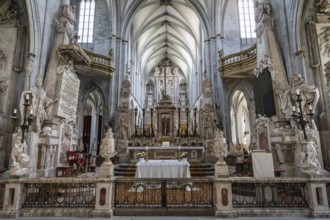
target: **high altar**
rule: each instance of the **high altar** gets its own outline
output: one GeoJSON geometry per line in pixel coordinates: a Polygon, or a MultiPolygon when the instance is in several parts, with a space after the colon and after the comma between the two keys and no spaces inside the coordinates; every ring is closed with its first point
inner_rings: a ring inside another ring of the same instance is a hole
{"type": "Polygon", "coordinates": [[[123,81],[120,107],[118,110],[118,123],[115,130],[116,132],[118,157],[121,158],[119,162],[135,161],[136,153],[144,150],[148,145],[149,149],[148,154],[149,159],[178,159],[178,152],[177,148],[182,145],[188,153],[190,161],[203,162],[209,160],[214,152],[213,145],[214,132],[218,123],[211,98],[211,83],[205,76],[202,87],[202,91],[203,103],[197,112],[197,108],[189,109],[189,101],[187,97],[187,85],[185,79],[180,73],[177,67],[168,59],[164,59],[159,66],[154,69],[154,76],[146,85],[146,99],[144,108],[140,109],[136,107],[133,110],[126,95],[130,93],[130,81],[126,79],[123,81]],[[134,117],[126,117],[130,115],[134,117]]]}

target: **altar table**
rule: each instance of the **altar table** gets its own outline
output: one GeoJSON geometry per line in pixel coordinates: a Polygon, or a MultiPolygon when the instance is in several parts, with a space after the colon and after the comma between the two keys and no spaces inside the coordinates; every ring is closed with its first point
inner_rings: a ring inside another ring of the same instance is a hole
{"type": "Polygon", "coordinates": [[[178,159],[179,157],[180,152],[184,152],[184,151],[188,152],[188,157],[190,161],[198,162],[206,160],[205,159],[205,148],[202,146],[152,146],[148,146],[148,148],[145,146],[129,146],[127,149],[127,154],[128,152],[130,158],[136,158],[136,154],[142,151],[148,152],[148,159],[161,160],[169,160],[178,159]]]}
{"type": "Polygon", "coordinates": [[[146,161],[139,161],[136,165],[137,167],[135,177],[138,178],[191,178],[190,170],[189,168],[190,164],[186,161],[170,160],[150,160],[146,161]]]}

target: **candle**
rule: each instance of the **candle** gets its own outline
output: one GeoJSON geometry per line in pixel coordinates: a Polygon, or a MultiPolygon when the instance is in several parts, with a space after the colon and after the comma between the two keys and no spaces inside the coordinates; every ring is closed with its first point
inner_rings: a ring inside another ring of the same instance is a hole
{"type": "Polygon", "coordinates": [[[295,112],[296,111],[296,107],[294,106],[292,106],[292,111],[295,112]]]}
{"type": "Polygon", "coordinates": [[[178,148],[180,151],[181,147],[180,144],[178,148]]]}
{"type": "Polygon", "coordinates": [[[33,115],[33,110],[31,106],[30,111],[30,115],[33,115]]]}
{"type": "Polygon", "coordinates": [[[15,115],[17,113],[17,109],[14,109],[13,114],[15,115]]]}
{"type": "Polygon", "coordinates": [[[26,101],[30,100],[29,99],[29,95],[27,93],[26,95],[26,101]]]}
{"type": "Polygon", "coordinates": [[[300,90],[298,88],[296,91],[297,96],[298,95],[300,95],[300,90]]]}
{"type": "Polygon", "coordinates": [[[148,146],[146,146],[146,151],[148,151],[148,146]]]}

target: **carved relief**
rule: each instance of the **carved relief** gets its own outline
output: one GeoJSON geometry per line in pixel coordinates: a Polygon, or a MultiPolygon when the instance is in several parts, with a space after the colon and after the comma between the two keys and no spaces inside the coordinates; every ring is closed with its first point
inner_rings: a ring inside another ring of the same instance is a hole
{"type": "Polygon", "coordinates": [[[223,206],[227,206],[228,204],[228,189],[224,188],[222,188],[221,191],[222,204],[223,206]]]}
{"type": "Polygon", "coordinates": [[[330,12],[330,5],[328,0],[315,0],[314,6],[316,7],[318,12],[324,14],[329,14],[330,12]]]}
{"type": "MultiPolygon", "coordinates": [[[[3,99],[5,92],[6,92],[8,87],[7,80],[6,78],[0,78],[0,105],[4,106],[3,105],[3,99]]],[[[0,113],[3,113],[3,108],[1,108],[0,111],[0,113]]]]}
{"type": "Polygon", "coordinates": [[[263,69],[268,68],[268,69],[272,76],[272,80],[274,78],[273,75],[273,64],[271,58],[266,55],[264,55],[264,56],[260,58],[258,66],[254,69],[254,75],[257,77],[262,73],[263,69]]]}
{"type": "Polygon", "coordinates": [[[330,85],[330,61],[328,61],[325,65],[324,63],[325,68],[324,71],[325,71],[325,75],[328,88],[330,85]]]}
{"type": "Polygon", "coordinates": [[[260,4],[262,3],[258,4],[255,15],[255,19],[256,23],[260,22],[264,14],[270,14],[271,12],[271,8],[270,4],[260,4]]]}
{"type": "Polygon", "coordinates": [[[311,53],[309,53],[310,61],[312,67],[315,68],[319,67],[319,66],[321,62],[320,58],[318,42],[317,37],[317,31],[315,25],[315,23],[311,21],[312,22],[308,22],[306,26],[307,37],[308,41],[307,42],[309,47],[311,51],[311,53]]]}
{"type": "Polygon", "coordinates": [[[126,98],[128,98],[130,95],[131,89],[130,91],[131,86],[130,81],[129,82],[128,77],[126,77],[126,78],[122,83],[121,93],[121,97],[126,98]]]}
{"type": "Polygon", "coordinates": [[[320,49],[322,56],[325,56],[330,57],[330,26],[325,26],[321,28],[321,32],[318,36],[320,44],[320,49]]]}
{"type": "Polygon", "coordinates": [[[13,1],[9,0],[2,0],[0,4],[0,24],[3,23],[5,23],[17,18],[18,13],[17,10],[17,6],[13,1]]]}
{"type": "Polygon", "coordinates": [[[211,81],[207,79],[205,79],[202,84],[202,93],[204,98],[210,98],[212,96],[211,85],[211,81]]]}
{"type": "Polygon", "coordinates": [[[5,66],[6,62],[6,56],[2,50],[0,50],[0,69],[1,69],[5,66]]]}
{"type": "Polygon", "coordinates": [[[60,75],[61,75],[66,72],[66,73],[71,72],[71,73],[75,73],[73,61],[72,63],[72,60],[70,60],[58,66],[57,70],[57,74],[60,75]]]}

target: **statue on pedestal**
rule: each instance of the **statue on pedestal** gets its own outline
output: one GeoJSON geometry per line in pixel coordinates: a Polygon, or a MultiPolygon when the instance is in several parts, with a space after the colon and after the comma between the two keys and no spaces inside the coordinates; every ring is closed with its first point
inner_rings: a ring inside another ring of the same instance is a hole
{"type": "Polygon", "coordinates": [[[115,142],[113,137],[114,135],[111,128],[108,128],[105,138],[104,137],[101,143],[100,150],[100,154],[105,160],[105,162],[111,162],[111,160],[110,160],[115,154],[115,142]]]}
{"type": "Polygon", "coordinates": [[[223,132],[217,127],[216,126],[214,133],[214,139],[213,150],[215,155],[218,159],[218,163],[225,164],[227,163],[224,160],[225,155],[226,157],[227,152],[227,148],[226,143],[223,132]]]}

